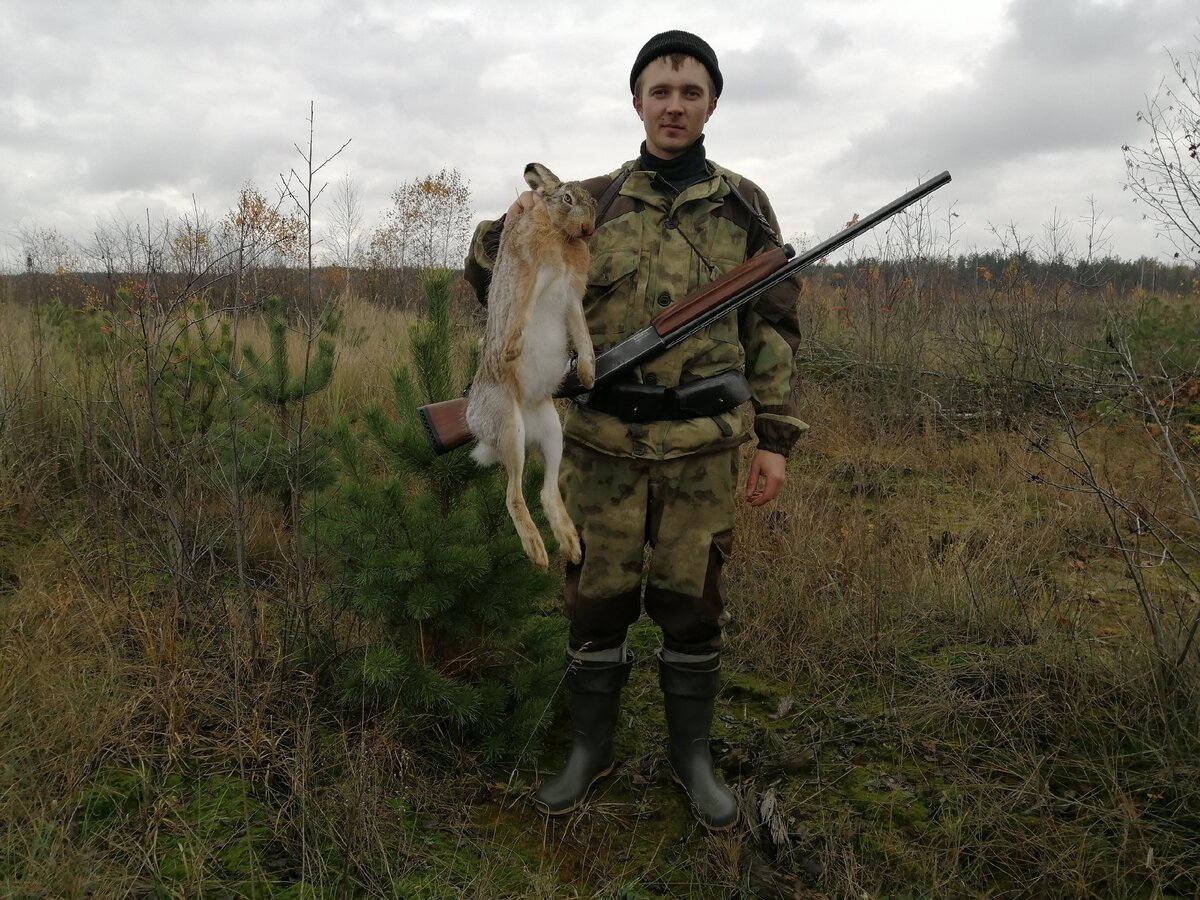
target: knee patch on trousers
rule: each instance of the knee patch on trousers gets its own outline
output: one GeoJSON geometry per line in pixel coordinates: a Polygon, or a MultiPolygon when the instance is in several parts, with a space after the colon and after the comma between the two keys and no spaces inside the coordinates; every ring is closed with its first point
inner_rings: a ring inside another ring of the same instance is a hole
{"type": "Polygon", "coordinates": [[[647,613],[663,630],[663,645],[672,651],[690,655],[704,655],[720,651],[723,645],[723,626],[730,620],[726,611],[722,569],[732,550],[733,542],[732,529],[712,535],[702,594],[698,597],[647,585],[645,603],[647,613]]]}

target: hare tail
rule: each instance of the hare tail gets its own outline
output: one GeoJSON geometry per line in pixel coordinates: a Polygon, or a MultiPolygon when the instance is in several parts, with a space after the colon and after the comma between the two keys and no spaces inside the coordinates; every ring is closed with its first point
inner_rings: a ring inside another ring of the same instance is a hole
{"type": "Polygon", "coordinates": [[[494,449],[488,444],[479,441],[470,454],[473,460],[481,467],[486,467],[495,463],[499,458],[494,449]]]}

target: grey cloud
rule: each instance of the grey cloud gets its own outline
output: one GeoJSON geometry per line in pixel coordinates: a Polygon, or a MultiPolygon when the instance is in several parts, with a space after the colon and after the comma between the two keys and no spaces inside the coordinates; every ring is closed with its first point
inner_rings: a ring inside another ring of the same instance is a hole
{"type": "MultiPolygon", "coordinates": [[[[1014,31],[976,73],[970,88],[923,99],[922,106],[896,111],[885,122],[852,141],[853,165],[878,174],[908,174],[926,169],[933,158],[980,171],[997,162],[1033,154],[1110,144],[1115,154],[1151,81],[1155,60],[1148,49],[1162,33],[1171,14],[1186,22],[1181,3],[1104,5],[1076,0],[1020,0],[1013,8],[1014,31]]],[[[848,155],[835,168],[852,165],[848,155]]]]}
{"type": "Polygon", "coordinates": [[[736,50],[721,54],[719,61],[725,83],[723,98],[741,104],[755,105],[802,99],[811,94],[813,87],[811,74],[801,62],[797,52],[777,41],[764,41],[747,50],[736,50]]]}
{"type": "Polygon", "coordinates": [[[823,54],[832,54],[851,46],[851,31],[834,23],[824,22],[815,27],[810,34],[814,50],[818,51],[823,54]]]}
{"type": "Polygon", "coordinates": [[[1016,34],[1006,46],[1004,56],[1017,60],[1026,59],[1037,64],[1112,64],[1132,54],[1138,54],[1161,39],[1164,25],[1186,21],[1186,7],[1182,3],[1126,2],[1117,5],[1086,0],[1022,0],[1011,8],[1016,34]]]}
{"type": "MultiPolygon", "coordinates": [[[[897,111],[876,127],[869,124],[903,84],[904,66],[929,34],[874,0],[830,0],[782,14],[778,2],[747,2],[735,21],[722,3],[693,3],[687,21],[635,0],[614,0],[582,12],[564,3],[547,12],[529,0],[498,5],[475,0],[341,0],[192,0],[86,2],[82,0],[8,0],[0,36],[0,162],[10,175],[0,186],[0,229],[24,220],[83,227],[115,208],[190,208],[190,195],[217,217],[248,178],[271,194],[279,173],[298,162],[291,143],[305,140],[309,99],[315,100],[318,158],[352,137],[346,152],[327,172],[331,181],[347,170],[361,187],[368,220],[385,207],[394,185],[450,165],[468,178],[480,213],[493,216],[512,201],[524,163],[538,158],[569,178],[609,171],[635,154],[643,131],[628,102],[628,68],[639,46],[654,32],[682,25],[706,37],[718,51],[726,78],[726,92],[708,133],[712,158],[745,173],[769,191],[788,233],[839,224],[862,205],[894,196],[920,173],[949,166],[974,215],[986,215],[991,194],[1029,163],[1088,151],[1072,186],[1112,179],[1088,147],[1112,147],[1116,161],[1141,99],[1165,61],[1155,45],[1162,33],[1185,39],[1197,29],[1182,0],[1121,6],[1022,0],[1004,8],[1009,29],[973,72],[970,85],[897,111]],[[872,76],[881,70],[892,73],[872,98],[872,76]],[[866,60],[863,47],[885,57],[866,60]]],[[[933,43],[960,58],[953,34],[933,43]]]]}

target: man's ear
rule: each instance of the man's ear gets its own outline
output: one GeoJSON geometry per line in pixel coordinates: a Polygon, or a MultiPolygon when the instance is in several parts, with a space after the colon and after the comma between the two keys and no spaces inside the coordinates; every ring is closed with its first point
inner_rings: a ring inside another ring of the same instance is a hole
{"type": "Polygon", "coordinates": [[[640,119],[644,121],[643,110],[643,105],[640,96],[634,95],[632,99],[632,104],[640,119]]]}
{"type": "Polygon", "coordinates": [[[706,123],[716,109],[717,103],[717,99],[718,98],[714,97],[710,100],[705,118],[706,123]]]}

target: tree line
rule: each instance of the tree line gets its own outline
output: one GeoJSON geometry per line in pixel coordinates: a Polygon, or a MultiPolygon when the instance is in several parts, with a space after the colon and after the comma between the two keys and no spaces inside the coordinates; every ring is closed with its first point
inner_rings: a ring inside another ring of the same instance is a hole
{"type": "MultiPolygon", "coordinates": [[[[53,298],[67,305],[113,309],[119,291],[150,282],[163,294],[195,293],[200,289],[215,305],[230,305],[234,296],[294,298],[307,288],[309,247],[305,217],[293,209],[286,192],[273,198],[251,182],[244,184],[228,212],[216,218],[197,208],[174,219],[134,221],[116,216],[98,220],[87,237],[75,240],[56,229],[27,225],[16,230],[17,256],[0,276],[4,297],[34,304],[53,298]]],[[[402,183],[393,190],[380,220],[370,228],[358,188],[347,173],[337,182],[327,215],[328,224],[316,242],[317,265],[312,269],[324,297],[351,292],[378,303],[413,308],[421,303],[420,277],[426,270],[459,268],[465,253],[473,217],[469,184],[455,168],[446,168],[402,183]]]]}

